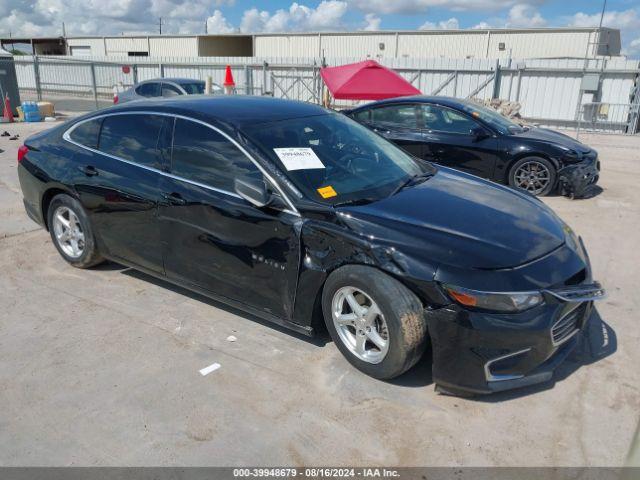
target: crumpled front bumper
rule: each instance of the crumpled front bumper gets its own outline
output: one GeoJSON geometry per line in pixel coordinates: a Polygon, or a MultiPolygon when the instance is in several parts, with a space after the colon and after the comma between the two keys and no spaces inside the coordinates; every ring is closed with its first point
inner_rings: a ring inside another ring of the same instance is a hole
{"type": "Polygon", "coordinates": [[[551,292],[545,292],[545,304],[528,311],[515,314],[500,314],[471,311],[454,305],[434,310],[425,310],[433,352],[433,380],[440,389],[452,393],[475,394],[487,394],[531,385],[551,380],[555,369],[562,363],[575,347],[580,337],[588,333],[587,325],[591,316],[594,297],[586,296],[560,299],[551,292]]]}
{"type": "Polygon", "coordinates": [[[594,156],[580,162],[566,165],[558,171],[558,187],[561,194],[571,198],[580,198],[585,196],[588,192],[590,188],[598,182],[600,174],[600,162],[596,154],[594,156]]]}

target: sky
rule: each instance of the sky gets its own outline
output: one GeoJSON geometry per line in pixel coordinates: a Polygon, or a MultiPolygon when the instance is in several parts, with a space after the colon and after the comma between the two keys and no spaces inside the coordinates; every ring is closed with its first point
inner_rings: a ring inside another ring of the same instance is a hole
{"type": "MultiPolygon", "coordinates": [[[[531,27],[598,26],[603,0],[343,0],[301,1],[279,0],[264,1],[246,0],[0,0],[0,37],[21,36],[61,35],[64,21],[67,35],[107,35],[125,33],[158,33],[158,18],[163,17],[163,33],[205,33],[205,26],[209,33],[366,30],[487,28],[492,27],[531,27]]],[[[622,30],[623,54],[633,58],[640,58],[640,0],[608,0],[603,25],[622,30]]]]}

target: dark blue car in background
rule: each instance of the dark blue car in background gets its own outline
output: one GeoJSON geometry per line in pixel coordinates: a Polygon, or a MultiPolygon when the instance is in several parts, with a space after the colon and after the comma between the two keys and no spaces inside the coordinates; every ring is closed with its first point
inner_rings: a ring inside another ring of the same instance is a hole
{"type": "Polygon", "coordinates": [[[472,102],[453,98],[415,96],[390,99],[367,104],[344,113],[400,146],[414,156],[434,162],[542,196],[557,191],[571,197],[582,197],[598,181],[600,168],[597,152],[576,140],[552,130],[519,125],[495,111],[472,102]]]}

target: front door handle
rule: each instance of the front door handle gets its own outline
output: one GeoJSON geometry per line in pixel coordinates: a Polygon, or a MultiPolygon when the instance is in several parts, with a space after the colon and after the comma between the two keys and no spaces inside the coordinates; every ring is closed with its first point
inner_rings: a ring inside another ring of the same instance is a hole
{"type": "Polygon", "coordinates": [[[78,167],[78,169],[87,176],[91,177],[92,176],[97,176],[99,173],[97,169],[94,166],[88,165],[84,166],[82,166],[78,167]]]}
{"type": "Polygon", "coordinates": [[[164,193],[163,192],[162,197],[168,204],[173,205],[184,205],[187,203],[185,199],[183,199],[181,195],[178,193],[173,192],[175,193],[164,193]]]}

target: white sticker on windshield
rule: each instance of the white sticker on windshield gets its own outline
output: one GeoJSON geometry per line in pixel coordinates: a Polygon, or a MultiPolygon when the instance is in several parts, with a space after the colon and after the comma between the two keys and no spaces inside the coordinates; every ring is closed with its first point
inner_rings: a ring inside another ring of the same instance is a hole
{"type": "Polygon", "coordinates": [[[311,148],[274,148],[273,150],[284,165],[286,169],[290,171],[294,170],[315,169],[324,169],[325,167],[319,158],[311,148]]]}

